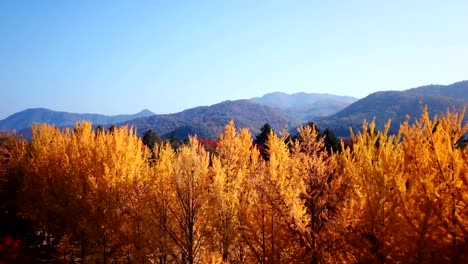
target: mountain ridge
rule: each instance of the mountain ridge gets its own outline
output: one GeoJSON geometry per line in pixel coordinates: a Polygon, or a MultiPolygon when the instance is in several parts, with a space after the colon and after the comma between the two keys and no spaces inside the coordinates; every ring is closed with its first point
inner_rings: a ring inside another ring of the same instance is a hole
{"type": "MultiPolygon", "coordinates": [[[[462,81],[447,85],[428,85],[409,89],[401,91],[379,91],[371,94],[357,101],[333,115],[317,120],[317,124],[322,128],[327,127],[333,130],[337,135],[346,137],[349,136],[349,127],[356,131],[361,129],[363,120],[372,121],[375,117],[377,129],[382,129],[387,120],[391,119],[390,133],[396,133],[401,123],[405,121],[408,115],[411,122],[420,117],[423,107],[427,105],[429,113],[432,117],[436,114],[442,114],[449,110],[455,110],[459,111],[468,105],[468,81],[462,81]]],[[[464,121],[468,121],[466,115],[464,121]]]]}
{"type": "Polygon", "coordinates": [[[96,125],[110,126],[111,124],[122,125],[127,124],[136,128],[141,137],[147,130],[151,129],[161,136],[168,138],[174,135],[184,138],[191,134],[195,134],[201,137],[214,139],[223,131],[224,127],[230,120],[234,120],[238,128],[249,128],[254,136],[264,123],[269,123],[276,131],[287,130],[294,131],[298,125],[313,121],[322,129],[329,128],[339,136],[345,137],[349,136],[349,129],[358,130],[362,127],[363,120],[372,121],[375,117],[377,129],[382,129],[389,118],[393,121],[389,133],[395,133],[398,129],[399,125],[406,120],[406,116],[410,116],[412,121],[420,117],[422,108],[427,104],[430,115],[444,113],[447,109],[460,110],[468,104],[468,81],[462,81],[447,85],[427,85],[400,91],[378,91],[360,99],[347,96],[337,96],[329,94],[293,93],[273,92],[260,97],[255,97],[250,99],[228,100],[208,106],[200,106],[184,110],[178,113],[162,114],[157,115],[145,109],[134,115],[126,115],[108,116],[96,114],[79,114],[55,111],[43,108],[28,109],[14,114],[0,122],[0,130],[5,130],[5,120],[11,121],[9,125],[18,131],[26,130],[35,122],[44,122],[53,124],[59,127],[72,126],[79,120],[90,120],[96,125]],[[33,112],[26,119],[21,116],[33,112]],[[331,115],[329,111],[336,111],[331,115]]]}
{"type": "Polygon", "coordinates": [[[173,134],[183,138],[187,137],[189,133],[196,134],[200,137],[213,139],[223,132],[225,125],[232,119],[238,128],[249,128],[253,134],[258,132],[261,126],[266,123],[270,123],[271,126],[280,131],[289,127],[298,125],[299,121],[290,118],[280,111],[270,107],[252,102],[249,99],[233,100],[228,100],[208,106],[201,106],[185,110],[178,113],[155,115],[150,117],[135,119],[120,124],[134,126],[137,130],[140,136],[150,129],[160,135],[169,136],[173,134]]]}
{"type": "Polygon", "coordinates": [[[85,113],[81,114],[62,111],[57,111],[45,108],[29,108],[22,111],[15,113],[0,121],[0,130],[15,130],[19,131],[30,127],[35,123],[46,123],[58,126],[59,127],[73,126],[78,121],[87,120],[92,122],[97,125],[108,125],[114,123],[119,123],[127,120],[154,115],[155,114],[147,109],[144,109],[135,114],[106,115],[89,113],[85,113]]]}

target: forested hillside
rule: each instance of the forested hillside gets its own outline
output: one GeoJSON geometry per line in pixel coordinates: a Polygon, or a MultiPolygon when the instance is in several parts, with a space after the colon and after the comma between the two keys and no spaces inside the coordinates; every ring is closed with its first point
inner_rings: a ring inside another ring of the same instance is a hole
{"type": "Polygon", "coordinates": [[[468,105],[468,81],[463,81],[448,85],[431,85],[410,89],[403,91],[385,91],[373,93],[364,98],[357,101],[334,115],[319,119],[316,122],[320,127],[329,128],[340,136],[349,137],[350,128],[360,129],[363,120],[372,121],[375,117],[378,130],[383,128],[387,120],[391,119],[392,123],[389,129],[389,133],[397,133],[402,123],[409,117],[413,120],[417,117],[421,115],[423,107],[427,105],[431,116],[435,114],[441,114],[448,110],[455,110],[459,111],[468,105]]]}
{"type": "Polygon", "coordinates": [[[468,150],[460,139],[468,130],[468,125],[462,122],[464,113],[448,113],[440,117],[431,117],[425,109],[416,123],[403,122],[398,135],[389,135],[387,129],[378,132],[374,123],[363,123],[363,132],[353,135],[351,144],[341,152],[328,152],[312,126],[302,127],[295,139],[270,133],[262,151],[267,150],[267,158],[261,155],[260,147],[254,144],[249,129],[238,130],[232,121],[226,125],[214,151],[208,152],[195,136],[176,149],[164,142],[148,149],[130,128],[122,127],[111,130],[93,130],[91,123],[80,123],[73,129],[59,129],[45,124],[34,126],[32,141],[26,142],[12,135],[1,135],[0,140],[0,258],[8,262],[107,263],[468,263],[468,150]]]}
{"type": "Polygon", "coordinates": [[[264,123],[269,123],[278,131],[298,126],[299,122],[289,117],[280,111],[267,106],[254,103],[248,100],[237,100],[235,101],[226,101],[209,106],[203,106],[190,109],[177,113],[172,114],[156,115],[149,117],[137,119],[122,123],[121,125],[130,125],[135,127],[141,136],[150,129],[160,135],[164,135],[169,137],[174,134],[181,138],[188,138],[189,135],[196,135],[202,138],[207,138],[216,139],[219,134],[222,133],[224,127],[230,120],[234,120],[240,127],[248,128],[256,134],[264,123]]]}

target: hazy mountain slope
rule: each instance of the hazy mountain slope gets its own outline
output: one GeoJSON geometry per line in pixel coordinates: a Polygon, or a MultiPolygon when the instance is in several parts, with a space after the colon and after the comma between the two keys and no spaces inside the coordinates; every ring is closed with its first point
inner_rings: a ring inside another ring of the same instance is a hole
{"type": "Polygon", "coordinates": [[[43,108],[35,108],[33,109],[28,109],[14,114],[0,121],[0,130],[15,130],[19,131],[31,127],[35,123],[45,123],[52,124],[58,127],[74,126],[77,121],[86,120],[91,121],[96,125],[100,124],[104,125],[123,122],[132,119],[154,115],[155,114],[148,110],[144,110],[136,114],[130,115],[119,115],[111,116],[96,114],[80,114],[56,111],[43,108]]]}
{"type": "Polygon", "coordinates": [[[324,100],[320,100],[310,104],[282,109],[282,111],[291,117],[299,120],[304,123],[315,120],[318,118],[332,115],[345,108],[350,105],[350,103],[328,99],[324,100]]]}
{"type": "Polygon", "coordinates": [[[393,133],[397,132],[400,124],[406,120],[406,115],[410,116],[413,120],[420,117],[422,108],[427,104],[430,115],[444,113],[448,109],[452,109],[461,110],[468,102],[466,95],[468,92],[468,85],[462,82],[446,86],[433,85],[416,88],[403,91],[394,91],[376,92],[352,104],[341,111],[331,116],[323,118],[317,121],[318,125],[323,128],[328,126],[339,136],[349,136],[349,128],[351,127],[355,130],[360,129],[364,119],[371,121],[375,116],[377,128],[381,130],[388,119],[392,120],[390,132],[393,133]],[[441,94],[448,95],[443,97],[441,94]]]}
{"type": "Polygon", "coordinates": [[[299,120],[302,122],[307,122],[315,119],[319,117],[327,116],[335,113],[341,110],[358,99],[350,96],[341,96],[329,94],[309,93],[300,93],[288,94],[280,92],[273,92],[265,95],[261,97],[257,97],[250,99],[254,102],[276,108],[280,109],[289,116],[299,120]]]}
{"type": "Polygon", "coordinates": [[[347,96],[342,96],[330,94],[316,93],[306,93],[302,92],[298,93],[288,94],[280,92],[275,92],[269,93],[261,97],[250,98],[254,102],[266,105],[273,107],[277,107],[283,109],[299,106],[308,105],[315,102],[323,100],[330,100],[339,101],[347,103],[352,103],[358,99],[353,97],[347,96]]]}
{"type": "Polygon", "coordinates": [[[139,135],[143,135],[148,129],[151,129],[160,135],[170,136],[172,134],[176,134],[179,138],[183,138],[190,134],[195,134],[204,138],[217,138],[218,135],[223,132],[225,125],[231,120],[235,121],[236,127],[241,128],[248,127],[253,133],[257,133],[262,125],[268,122],[274,129],[279,130],[291,127],[296,126],[299,122],[292,119],[276,109],[271,108],[267,106],[254,103],[248,100],[239,100],[235,101],[227,101],[210,106],[197,107],[173,114],[157,115],[149,117],[137,119],[122,123],[131,125],[136,127],[139,135]]]}

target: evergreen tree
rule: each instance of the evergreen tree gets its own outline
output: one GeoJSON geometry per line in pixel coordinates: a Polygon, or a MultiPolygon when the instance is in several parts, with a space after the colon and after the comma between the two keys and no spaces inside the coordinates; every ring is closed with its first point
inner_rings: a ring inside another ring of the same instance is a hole
{"type": "Polygon", "coordinates": [[[184,142],[180,140],[176,133],[174,131],[171,135],[171,139],[170,137],[169,142],[171,146],[174,150],[178,150],[180,146],[181,147],[182,146],[184,142]]]}
{"type": "Polygon", "coordinates": [[[266,143],[271,132],[274,132],[272,128],[269,123],[265,123],[260,129],[260,133],[258,134],[257,135],[254,141],[254,142],[259,148],[262,156],[266,161],[269,160],[268,147],[266,143]]]}
{"type": "Polygon", "coordinates": [[[320,135],[324,138],[325,149],[329,152],[329,153],[333,151],[334,152],[341,152],[341,146],[340,142],[332,131],[328,128],[320,135]]]}
{"type": "Polygon", "coordinates": [[[104,131],[104,129],[102,125],[97,125],[95,129],[96,133],[103,133],[104,131]]]}
{"type": "Polygon", "coordinates": [[[153,149],[155,145],[161,141],[160,137],[151,129],[149,129],[144,135],[142,139],[143,143],[151,149],[153,149]]]}

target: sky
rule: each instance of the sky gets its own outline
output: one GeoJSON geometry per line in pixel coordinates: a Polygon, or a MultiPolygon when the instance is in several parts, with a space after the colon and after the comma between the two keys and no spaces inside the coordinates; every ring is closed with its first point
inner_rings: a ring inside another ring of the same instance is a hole
{"type": "Polygon", "coordinates": [[[288,93],[301,92],[328,93],[362,98],[375,91],[388,90],[401,90],[429,84],[447,84],[468,79],[468,1],[395,0],[391,1],[260,1],[226,0],[204,1],[161,0],[141,1],[118,1],[2,0],[0,4],[0,119],[27,108],[41,107],[70,112],[112,114],[135,113],[145,108],[159,114],[176,112],[200,105],[210,105],[226,100],[245,99],[277,91],[288,93]]]}

